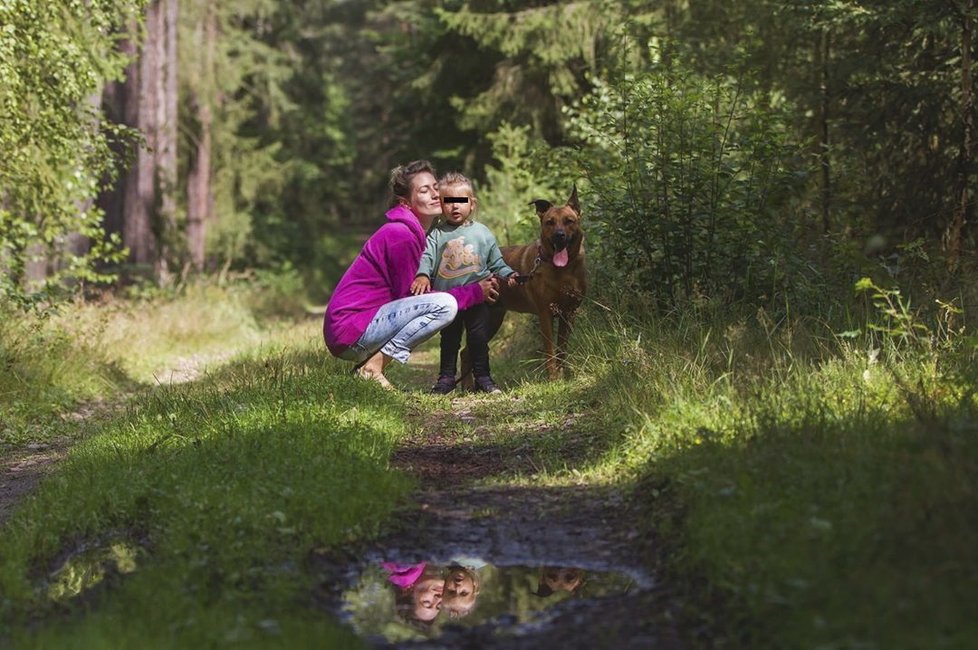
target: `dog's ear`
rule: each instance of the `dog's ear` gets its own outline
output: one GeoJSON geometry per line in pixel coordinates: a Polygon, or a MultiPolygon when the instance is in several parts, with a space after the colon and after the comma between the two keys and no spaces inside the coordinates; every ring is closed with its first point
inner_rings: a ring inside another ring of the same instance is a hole
{"type": "Polygon", "coordinates": [[[537,199],[532,201],[531,201],[530,205],[534,205],[537,213],[542,216],[548,210],[552,207],[552,204],[548,201],[541,199],[537,199]]]}
{"type": "Polygon", "coordinates": [[[579,216],[581,212],[577,194],[576,183],[573,187],[572,192],[566,204],[573,209],[579,216]]]}

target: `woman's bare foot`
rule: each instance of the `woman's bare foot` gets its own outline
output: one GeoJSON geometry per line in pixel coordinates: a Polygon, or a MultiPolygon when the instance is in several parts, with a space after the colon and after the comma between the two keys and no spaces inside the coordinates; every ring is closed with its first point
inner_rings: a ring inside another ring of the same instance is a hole
{"type": "Polygon", "coordinates": [[[382,372],[372,370],[362,367],[355,372],[360,378],[372,380],[377,382],[384,388],[390,390],[395,390],[394,386],[389,381],[382,372]]]}
{"type": "Polygon", "coordinates": [[[390,390],[395,390],[395,387],[391,384],[383,373],[384,368],[390,362],[392,358],[380,352],[378,352],[359,367],[354,373],[361,378],[375,381],[380,384],[383,388],[390,390]]]}

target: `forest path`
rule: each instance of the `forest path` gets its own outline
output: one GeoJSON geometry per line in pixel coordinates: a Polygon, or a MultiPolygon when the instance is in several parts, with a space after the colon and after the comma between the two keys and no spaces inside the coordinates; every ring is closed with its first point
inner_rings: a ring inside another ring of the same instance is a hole
{"type": "MultiPolygon", "coordinates": [[[[124,391],[109,398],[82,403],[61,417],[79,425],[74,437],[39,435],[37,439],[15,448],[3,451],[0,455],[0,528],[4,524],[21,501],[36,489],[40,482],[66,454],[79,437],[84,437],[84,423],[96,417],[108,416],[114,410],[121,407],[131,396],[132,392],[124,391]]],[[[155,375],[161,384],[189,382],[199,378],[209,365],[224,361],[228,355],[207,356],[194,355],[187,357],[181,357],[158,369],[155,375]]]]}
{"type": "Polygon", "coordinates": [[[19,502],[34,490],[40,481],[54,465],[58,461],[64,456],[70,443],[66,440],[60,438],[50,442],[32,442],[5,455],[0,462],[0,527],[4,524],[19,502]]]}
{"type": "MultiPolygon", "coordinates": [[[[414,424],[415,433],[403,442],[391,459],[392,467],[417,476],[420,488],[398,513],[391,533],[354,555],[341,549],[311,555],[311,570],[321,578],[323,606],[344,617],[342,598],[365,568],[384,560],[429,561],[447,565],[452,557],[478,557],[503,571],[511,567],[561,567],[579,570],[594,588],[602,574],[626,575],[628,588],[616,593],[588,588],[535,613],[530,623],[525,611],[459,626],[458,621],[440,627],[438,635],[409,640],[369,639],[375,646],[393,648],[538,648],[550,645],[567,648],[683,648],[677,621],[682,619],[683,604],[660,579],[660,554],[653,539],[638,532],[637,515],[623,490],[613,486],[535,480],[549,459],[562,458],[573,466],[593,454],[601,439],[580,426],[583,414],[572,412],[550,413],[543,417],[529,399],[510,393],[490,396],[456,392],[446,398],[407,405],[407,416],[414,424]]],[[[27,445],[0,458],[0,525],[77,440],[57,438],[27,445]]],[[[434,370],[423,362],[411,366],[410,391],[425,390],[434,370]]],[[[83,421],[109,413],[122,402],[114,401],[81,408],[69,417],[83,421]]],[[[203,365],[196,360],[166,375],[186,381],[198,376],[203,365]]]]}
{"type": "MultiPolygon", "coordinates": [[[[531,611],[536,605],[508,615],[476,616],[479,621],[452,620],[407,640],[368,635],[375,646],[389,648],[637,648],[683,648],[678,623],[683,603],[660,581],[661,559],[654,540],[637,532],[636,515],[625,494],[616,487],[534,481],[541,462],[533,437],[559,438],[560,449],[548,446],[546,457],[583,458],[592,442],[587,431],[575,427],[582,414],[562,413],[545,425],[526,399],[512,395],[476,395],[458,390],[445,398],[442,407],[410,407],[416,431],[394,454],[391,465],[420,479],[414,501],[398,517],[397,530],[355,557],[321,556],[312,564],[331,587],[323,594],[325,605],[344,616],[349,608],[349,593],[381,561],[418,562],[447,566],[453,557],[479,558],[489,564],[497,577],[509,567],[549,567],[575,568],[587,577],[612,574],[628,576],[629,587],[618,594],[585,589],[541,611],[531,611]],[[503,425],[483,414],[508,413],[503,425]]],[[[512,603],[532,596],[508,594],[512,603]]]]}

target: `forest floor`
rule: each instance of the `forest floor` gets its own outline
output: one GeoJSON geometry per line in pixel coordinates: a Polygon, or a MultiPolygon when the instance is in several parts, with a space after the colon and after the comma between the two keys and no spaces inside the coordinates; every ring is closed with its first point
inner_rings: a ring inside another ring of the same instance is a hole
{"type": "MultiPolygon", "coordinates": [[[[69,436],[51,438],[45,435],[42,439],[0,454],[0,527],[4,524],[18,502],[33,491],[41,480],[55,467],[56,462],[63,458],[74,440],[69,436]]],[[[210,363],[218,363],[226,359],[228,355],[220,355],[216,357],[206,357],[201,355],[176,358],[165,367],[158,370],[157,375],[162,383],[181,383],[196,380],[210,363]]],[[[108,415],[129,397],[124,393],[107,400],[101,400],[83,404],[65,415],[63,419],[81,424],[98,415],[108,415]]]]}
{"type": "MultiPolygon", "coordinates": [[[[563,600],[529,621],[515,615],[499,615],[474,625],[447,624],[437,637],[394,642],[377,637],[370,639],[376,647],[412,649],[459,648],[683,648],[691,630],[683,631],[683,601],[662,582],[662,557],[654,538],[639,533],[635,524],[638,515],[621,489],[606,486],[574,485],[541,486],[529,478],[539,470],[532,454],[513,449],[512,431],[523,437],[554,434],[518,417],[497,429],[481,420],[479,412],[522,412],[521,398],[507,394],[487,396],[457,391],[445,398],[441,409],[416,408],[411,416],[417,433],[403,442],[392,458],[393,467],[417,476],[420,486],[411,504],[398,513],[400,524],[388,535],[354,554],[326,552],[313,558],[314,570],[322,576],[324,606],[343,617],[343,594],[371,564],[390,559],[406,562],[426,561],[446,564],[454,557],[478,557],[496,567],[573,567],[585,574],[625,574],[632,582],[627,590],[593,597],[582,593],[563,600]]],[[[580,413],[566,413],[559,424],[562,449],[548,452],[576,456],[587,443],[587,434],[574,427],[580,413]]]]}
{"type": "Polygon", "coordinates": [[[0,527],[4,524],[18,502],[33,491],[46,473],[64,456],[69,444],[65,439],[59,439],[51,443],[31,443],[0,459],[0,527]]]}
{"type": "MultiPolygon", "coordinates": [[[[511,394],[479,396],[458,390],[434,408],[407,407],[416,432],[402,443],[391,460],[392,467],[416,476],[420,485],[411,502],[400,509],[388,534],[363,549],[327,549],[312,553],[309,567],[321,588],[316,597],[324,609],[343,619],[343,595],[367,566],[383,559],[447,561],[455,556],[479,557],[497,567],[573,567],[586,575],[612,572],[629,576],[630,588],[618,593],[562,599],[530,622],[515,616],[497,616],[476,625],[445,624],[438,635],[397,641],[376,637],[367,639],[373,646],[393,648],[538,648],[547,645],[565,648],[681,648],[689,634],[680,632],[683,603],[661,580],[661,557],[654,538],[638,533],[629,499],[618,488],[583,484],[542,486],[530,479],[539,469],[532,453],[513,452],[512,433],[524,436],[559,434],[560,448],[547,453],[577,457],[588,445],[587,434],[574,426],[581,414],[566,413],[547,431],[518,417],[505,425],[506,433],[482,422],[480,412],[522,412],[521,398],[511,394]]],[[[35,488],[72,446],[71,437],[28,445],[5,455],[0,466],[0,526],[5,522],[15,505],[35,488]]],[[[166,375],[173,383],[194,380],[204,365],[195,361],[166,375]]],[[[104,403],[77,410],[69,417],[80,422],[112,409],[104,403]]],[[[414,368],[417,377],[427,376],[426,368],[414,368]]]]}

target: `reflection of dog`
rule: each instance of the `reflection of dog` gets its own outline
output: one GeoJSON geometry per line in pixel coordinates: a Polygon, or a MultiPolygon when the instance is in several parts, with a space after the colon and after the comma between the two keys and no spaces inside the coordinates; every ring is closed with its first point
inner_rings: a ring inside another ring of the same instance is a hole
{"type": "MultiPolygon", "coordinates": [[[[528,245],[501,247],[502,255],[507,264],[520,274],[521,282],[513,288],[507,287],[505,282],[501,283],[499,300],[490,308],[490,337],[498,331],[507,311],[536,314],[542,336],[548,374],[551,379],[557,378],[564,363],[567,346],[576,312],[586,293],[586,277],[581,216],[575,186],[565,206],[556,206],[545,200],[539,199],[532,202],[540,219],[540,239],[528,245]],[[558,324],[556,346],[554,340],[554,321],[558,324]]],[[[467,380],[470,367],[465,349],[462,358],[462,377],[467,380]]]]}
{"type": "Polygon", "coordinates": [[[558,591],[565,591],[575,595],[579,590],[584,582],[584,572],[581,568],[547,566],[541,568],[537,591],[532,593],[537,596],[546,597],[558,591]]]}

